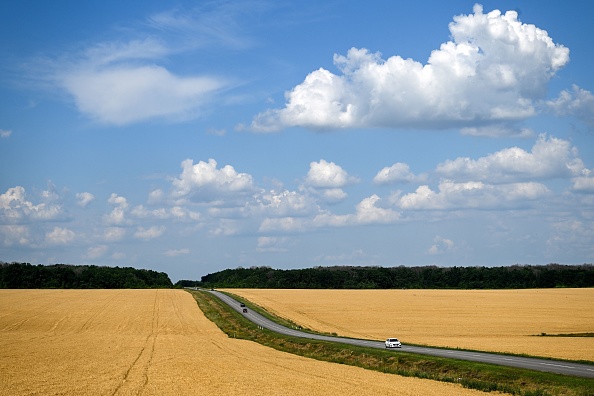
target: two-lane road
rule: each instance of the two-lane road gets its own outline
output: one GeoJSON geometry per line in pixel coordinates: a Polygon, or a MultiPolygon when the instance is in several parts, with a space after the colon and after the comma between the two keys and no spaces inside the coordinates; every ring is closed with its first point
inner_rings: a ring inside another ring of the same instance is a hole
{"type": "MultiPolygon", "coordinates": [[[[402,345],[402,348],[393,350],[442,357],[508,366],[588,378],[594,378],[594,365],[581,364],[570,362],[503,355],[498,354],[434,348],[402,345]]],[[[231,307],[244,315],[247,319],[260,326],[278,333],[297,337],[327,341],[366,347],[385,349],[385,342],[328,336],[313,334],[282,326],[251,310],[246,313],[242,313],[243,309],[239,302],[225,294],[217,291],[208,291],[231,307]]]]}

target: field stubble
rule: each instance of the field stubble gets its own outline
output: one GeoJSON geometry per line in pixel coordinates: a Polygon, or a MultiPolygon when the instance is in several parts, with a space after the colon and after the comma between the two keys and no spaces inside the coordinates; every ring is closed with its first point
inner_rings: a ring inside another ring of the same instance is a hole
{"type": "Polygon", "coordinates": [[[317,361],[277,351],[249,341],[229,338],[204,316],[189,293],[178,290],[0,290],[0,395],[173,395],[186,394],[249,395],[477,395],[484,393],[462,388],[458,385],[374,372],[355,367],[317,361]]]}
{"type": "Polygon", "coordinates": [[[540,337],[541,333],[552,334],[588,333],[594,332],[594,289],[467,290],[335,290],[255,289],[221,289],[245,298],[261,306],[272,313],[311,330],[355,338],[382,339],[398,336],[403,342],[436,346],[530,355],[573,360],[585,360],[594,361],[594,337],[540,337]]]}

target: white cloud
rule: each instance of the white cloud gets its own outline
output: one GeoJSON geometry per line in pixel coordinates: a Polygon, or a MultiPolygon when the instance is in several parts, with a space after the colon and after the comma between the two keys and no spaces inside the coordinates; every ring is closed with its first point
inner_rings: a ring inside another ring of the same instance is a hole
{"type": "Polygon", "coordinates": [[[168,43],[155,35],[145,34],[148,38],[141,40],[135,39],[98,43],[79,53],[73,53],[63,56],[67,61],[61,60],[50,62],[46,67],[45,74],[51,76],[52,82],[70,95],[79,111],[97,122],[114,125],[124,125],[158,118],[173,121],[186,120],[198,116],[203,107],[212,101],[217,92],[229,83],[216,76],[196,75],[183,76],[174,73],[158,63],[169,55],[180,51],[172,49],[168,43]]]}
{"type": "Polygon", "coordinates": [[[0,235],[2,235],[2,246],[10,246],[17,245],[26,246],[30,244],[30,236],[29,227],[22,225],[0,225],[0,235]]]}
{"type": "Polygon", "coordinates": [[[346,199],[348,194],[343,190],[339,188],[334,188],[330,189],[324,189],[320,191],[322,199],[326,202],[333,203],[341,201],[345,199],[346,199]]]}
{"type": "Polygon", "coordinates": [[[83,193],[77,193],[76,195],[77,201],[78,199],[77,204],[82,207],[85,207],[95,199],[94,195],[90,193],[86,192],[81,192],[83,193]]]}
{"type": "Polygon", "coordinates": [[[336,227],[351,226],[373,224],[388,224],[396,222],[400,219],[400,213],[388,208],[384,208],[380,206],[381,198],[374,194],[358,203],[354,214],[338,215],[327,213],[323,213],[316,216],[313,221],[313,225],[317,227],[322,227],[331,226],[336,227]]]}
{"type": "Polygon", "coordinates": [[[166,118],[172,120],[186,119],[194,117],[216,91],[223,87],[224,83],[217,78],[209,77],[185,77],[174,75],[163,67],[154,65],[137,66],[125,65],[112,65],[100,68],[82,67],[61,77],[62,86],[74,97],[77,109],[97,121],[108,124],[123,125],[156,118],[166,118]]]}
{"type": "Polygon", "coordinates": [[[281,218],[265,218],[262,222],[259,228],[259,232],[263,233],[272,232],[289,232],[287,233],[301,232],[306,230],[308,226],[309,220],[304,218],[288,217],[283,217],[281,218]]]}
{"type": "Polygon", "coordinates": [[[21,185],[7,189],[6,193],[0,195],[0,224],[15,224],[24,223],[35,220],[40,220],[44,221],[57,219],[64,214],[61,205],[53,202],[58,198],[56,194],[47,190],[42,192],[42,198],[46,201],[36,205],[27,199],[25,190],[21,185]]]}
{"type": "Polygon", "coordinates": [[[418,187],[416,191],[402,196],[396,196],[392,200],[396,206],[404,210],[447,210],[470,209],[505,209],[522,207],[529,203],[547,195],[549,191],[545,185],[533,182],[492,185],[481,182],[472,182],[458,183],[448,180],[440,181],[437,193],[425,185],[418,187]]]}
{"type": "Polygon", "coordinates": [[[169,257],[175,257],[183,255],[186,255],[190,253],[190,250],[186,248],[181,248],[183,249],[172,249],[168,250],[163,254],[169,257]]]}
{"type": "Polygon", "coordinates": [[[554,114],[562,116],[568,115],[573,116],[583,121],[591,127],[594,127],[594,95],[590,92],[579,87],[576,85],[572,85],[573,93],[566,90],[561,92],[558,98],[545,103],[554,114]]]}
{"type": "Polygon", "coordinates": [[[309,171],[305,178],[304,183],[306,190],[313,195],[320,196],[326,203],[335,203],[343,200],[347,197],[347,193],[341,188],[351,184],[359,182],[358,178],[351,176],[341,167],[333,162],[328,162],[322,159],[318,162],[311,162],[309,171]]]}
{"type": "Polygon", "coordinates": [[[354,179],[348,175],[348,173],[338,165],[333,162],[328,162],[322,159],[318,162],[310,162],[310,169],[306,177],[305,182],[312,187],[321,188],[338,188],[343,187],[349,183],[354,181],[354,179]]]}
{"type": "Polygon", "coordinates": [[[165,231],[165,227],[163,226],[154,226],[147,228],[141,227],[139,226],[134,234],[135,239],[136,238],[143,239],[147,240],[157,238],[161,236],[165,231]]]}
{"type": "Polygon", "coordinates": [[[257,243],[257,252],[286,252],[287,250],[286,246],[288,239],[287,237],[270,237],[264,236],[258,238],[257,243]]]}
{"type": "Polygon", "coordinates": [[[12,130],[6,130],[0,129],[0,138],[7,138],[11,136],[12,134],[12,130]]]}
{"type": "Polygon", "coordinates": [[[590,193],[594,193],[594,170],[584,169],[581,175],[572,179],[573,184],[572,189],[577,192],[590,193]]]}
{"type": "Polygon", "coordinates": [[[63,245],[67,244],[75,239],[76,235],[74,232],[66,228],[58,227],[54,227],[52,231],[48,232],[46,235],[46,242],[50,244],[57,245],[63,245]]]}
{"type": "Polygon", "coordinates": [[[157,204],[162,202],[164,198],[164,193],[162,189],[155,189],[149,193],[148,200],[148,204],[157,204]]]}
{"type": "Polygon", "coordinates": [[[391,184],[400,183],[421,182],[426,180],[427,176],[423,174],[424,175],[416,175],[411,172],[408,164],[398,162],[389,167],[385,167],[377,173],[373,180],[377,184],[391,184]]]}
{"type": "Polygon", "coordinates": [[[562,254],[568,251],[579,251],[584,252],[584,257],[594,258],[594,246],[592,242],[594,239],[594,222],[590,221],[584,221],[577,219],[565,219],[552,224],[552,228],[553,234],[546,242],[549,253],[555,256],[562,254]]]}
{"type": "Polygon", "coordinates": [[[237,235],[239,232],[238,221],[234,219],[219,219],[216,226],[210,230],[211,235],[216,236],[228,236],[237,235]]]}
{"type": "Polygon", "coordinates": [[[548,138],[543,134],[538,138],[530,153],[517,147],[508,148],[481,158],[474,160],[467,157],[460,157],[454,160],[445,161],[437,166],[436,172],[445,177],[458,180],[477,180],[488,181],[492,183],[501,182],[520,181],[538,179],[548,179],[574,176],[583,170],[584,164],[578,156],[577,150],[567,141],[552,137],[548,138]]]}
{"type": "Polygon", "coordinates": [[[85,257],[89,259],[96,259],[101,257],[107,253],[108,249],[109,248],[105,245],[99,245],[95,246],[88,247],[85,257]]]}
{"type": "Polygon", "coordinates": [[[104,232],[103,237],[105,241],[111,242],[118,241],[123,239],[126,233],[126,229],[119,227],[109,227],[104,230],[104,232]]]}
{"type": "Polygon", "coordinates": [[[133,217],[144,219],[152,219],[165,220],[169,219],[180,220],[186,220],[197,221],[201,219],[202,215],[198,212],[191,211],[181,206],[175,206],[168,208],[161,208],[150,210],[146,208],[142,205],[138,205],[131,210],[130,213],[133,217]]]}
{"type": "MultiPolygon", "coordinates": [[[[484,134],[509,134],[517,122],[536,114],[535,104],[545,96],[550,78],[569,61],[569,50],[553,42],[546,32],[533,25],[521,23],[515,10],[502,14],[497,10],[484,14],[481,6],[475,5],[474,14],[457,16],[449,26],[452,40],[432,52],[426,64],[395,55],[384,60],[379,53],[372,54],[366,49],[350,48],[346,56],[334,55],[334,63],[342,74],[336,75],[325,69],[319,69],[309,74],[302,83],[286,94],[286,108],[266,111],[256,116],[251,124],[254,131],[275,131],[285,127],[300,126],[315,129],[362,127],[469,128],[465,133],[484,134]],[[482,127],[489,128],[488,132],[480,133],[482,127]]],[[[516,135],[526,131],[515,131],[516,135]]]]}
{"type": "Polygon", "coordinates": [[[108,215],[103,215],[104,222],[110,225],[121,225],[129,223],[126,219],[126,213],[129,205],[125,197],[112,193],[107,202],[115,207],[112,210],[108,215]]]}
{"type": "Polygon", "coordinates": [[[257,199],[258,207],[259,212],[267,216],[274,217],[301,216],[305,216],[309,214],[317,212],[319,208],[316,202],[310,195],[304,194],[294,191],[285,190],[278,192],[272,190],[268,192],[262,192],[257,199]]]}
{"type": "Polygon", "coordinates": [[[208,162],[201,161],[195,165],[190,158],[182,162],[182,172],[179,178],[173,180],[173,189],[172,196],[177,199],[182,198],[187,198],[199,202],[210,202],[227,198],[244,195],[253,191],[254,189],[252,178],[249,174],[236,172],[233,166],[227,165],[217,170],[217,162],[213,159],[209,159],[208,162]]]}
{"type": "Polygon", "coordinates": [[[427,253],[431,255],[437,255],[446,253],[455,249],[454,243],[452,240],[444,238],[440,236],[436,236],[434,239],[434,244],[428,249],[427,253]]]}

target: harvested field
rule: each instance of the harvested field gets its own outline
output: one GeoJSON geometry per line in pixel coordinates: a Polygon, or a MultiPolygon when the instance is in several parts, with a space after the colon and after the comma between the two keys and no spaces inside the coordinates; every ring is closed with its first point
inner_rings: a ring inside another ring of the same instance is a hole
{"type": "Polygon", "coordinates": [[[476,395],[485,393],[464,389],[457,385],[385,374],[348,366],[317,361],[277,351],[252,342],[229,338],[204,316],[189,293],[178,290],[0,290],[0,395],[190,395],[205,394],[228,395],[476,395]]]}
{"type": "Polygon", "coordinates": [[[397,337],[406,343],[532,355],[557,358],[594,361],[594,337],[535,337],[541,334],[593,333],[594,326],[594,289],[473,290],[309,290],[225,289],[259,305],[281,317],[313,330],[351,337],[381,340],[390,337],[397,337]]]}

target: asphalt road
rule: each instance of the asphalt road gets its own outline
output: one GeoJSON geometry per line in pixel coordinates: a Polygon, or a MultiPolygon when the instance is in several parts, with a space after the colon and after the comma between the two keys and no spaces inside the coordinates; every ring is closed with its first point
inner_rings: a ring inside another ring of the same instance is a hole
{"type": "MultiPolygon", "coordinates": [[[[390,349],[396,353],[406,352],[471,361],[507,366],[588,378],[594,378],[594,365],[581,364],[569,362],[543,359],[520,357],[490,353],[475,352],[403,345],[399,349],[390,349]]],[[[313,334],[282,326],[249,309],[247,313],[243,313],[239,302],[223,293],[216,291],[208,291],[242,314],[248,319],[258,325],[278,333],[297,337],[320,340],[373,348],[385,349],[384,341],[376,341],[328,336],[313,334]]]]}

